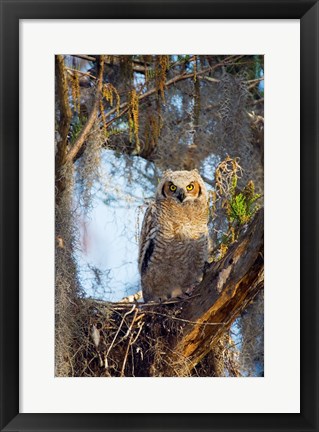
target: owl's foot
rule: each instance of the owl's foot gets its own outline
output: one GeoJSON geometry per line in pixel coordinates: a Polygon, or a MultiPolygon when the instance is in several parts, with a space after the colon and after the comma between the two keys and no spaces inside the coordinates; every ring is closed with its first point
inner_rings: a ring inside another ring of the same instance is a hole
{"type": "Polygon", "coordinates": [[[195,287],[195,286],[196,285],[192,286],[183,291],[179,288],[175,289],[170,293],[165,296],[166,297],[164,301],[165,303],[170,302],[179,301],[183,300],[188,299],[191,297],[195,287]]]}
{"type": "Polygon", "coordinates": [[[184,290],[180,288],[176,288],[159,296],[154,296],[150,297],[145,295],[144,297],[144,301],[145,303],[156,304],[168,304],[175,303],[179,302],[183,300],[187,300],[191,298],[196,285],[194,285],[184,290]]]}
{"type": "Polygon", "coordinates": [[[162,294],[155,297],[152,297],[152,301],[156,301],[158,303],[166,303],[179,297],[179,295],[182,295],[182,291],[181,288],[175,288],[175,289],[161,293],[162,294]]]}

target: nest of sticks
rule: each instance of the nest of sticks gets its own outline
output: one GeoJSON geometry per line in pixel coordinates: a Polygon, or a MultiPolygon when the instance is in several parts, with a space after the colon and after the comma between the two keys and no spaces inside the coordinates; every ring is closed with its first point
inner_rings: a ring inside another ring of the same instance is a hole
{"type": "Polygon", "coordinates": [[[178,376],[192,376],[193,372],[188,359],[180,355],[177,351],[172,349],[186,324],[185,320],[179,318],[183,308],[183,301],[165,304],[123,303],[113,303],[87,299],[80,299],[77,306],[76,323],[77,333],[75,337],[74,355],[71,360],[73,376],[82,377],[135,377],[178,376]]]}

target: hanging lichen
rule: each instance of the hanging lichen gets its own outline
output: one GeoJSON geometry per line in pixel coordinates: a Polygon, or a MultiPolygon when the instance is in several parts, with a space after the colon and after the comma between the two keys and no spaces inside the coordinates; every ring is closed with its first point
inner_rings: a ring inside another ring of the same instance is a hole
{"type": "Polygon", "coordinates": [[[157,91],[163,101],[165,100],[165,96],[164,91],[166,83],[166,79],[167,71],[169,67],[169,56],[165,55],[158,55],[160,56],[156,56],[155,67],[155,82],[157,91]]]}
{"type": "Polygon", "coordinates": [[[129,92],[128,111],[129,129],[129,138],[131,142],[135,139],[135,149],[134,153],[139,155],[140,151],[140,146],[138,133],[139,131],[139,101],[138,96],[135,89],[134,89],[129,92]]]}
{"type": "Polygon", "coordinates": [[[116,109],[117,115],[119,115],[120,103],[120,97],[118,92],[116,88],[110,83],[104,83],[102,87],[101,94],[102,92],[101,97],[99,102],[99,106],[101,118],[105,135],[106,137],[108,134],[107,129],[107,125],[105,113],[105,109],[104,100],[109,103],[109,104],[112,108],[116,102],[116,109]]]}
{"type": "Polygon", "coordinates": [[[79,77],[77,72],[73,72],[71,76],[70,74],[71,87],[72,95],[74,110],[75,112],[80,113],[80,92],[79,77]]]}
{"type": "Polygon", "coordinates": [[[151,65],[153,61],[153,56],[151,55],[144,55],[143,54],[142,59],[144,63],[144,69],[145,83],[147,84],[154,76],[154,72],[152,68],[151,69],[151,65]]]}
{"type": "Polygon", "coordinates": [[[118,92],[116,88],[110,83],[104,83],[102,87],[102,96],[113,108],[114,102],[114,96],[116,99],[116,106],[117,114],[119,114],[120,104],[120,97],[118,92]]]}
{"type": "Polygon", "coordinates": [[[107,133],[107,127],[105,114],[105,110],[104,106],[103,101],[101,98],[100,101],[99,105],[101,118],[102,119],[103,129],[106,136],[107,133]]]}

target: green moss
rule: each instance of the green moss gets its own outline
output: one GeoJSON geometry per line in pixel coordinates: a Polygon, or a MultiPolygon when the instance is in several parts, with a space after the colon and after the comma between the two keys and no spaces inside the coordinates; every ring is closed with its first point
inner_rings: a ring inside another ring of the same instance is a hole
{"type": "Polygon", "coordinates": [[[238,176],[234,175],[232,182],[231,196],[228,202],[227,209],[227,218],[230,225],[234,227],[237,231],[240,226],[245,224],[249,222],[255,213],[258,209],[256,202],[260,197],[261,195],[255,193],[255,187],[253,182],[249,181],[243,190],[239,190],[237,187],[237,177],[238,176]]]}

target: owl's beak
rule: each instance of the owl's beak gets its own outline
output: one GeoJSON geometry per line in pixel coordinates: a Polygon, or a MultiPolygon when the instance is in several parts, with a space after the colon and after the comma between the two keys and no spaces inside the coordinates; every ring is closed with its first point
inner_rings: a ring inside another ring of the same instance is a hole
{"type": "Polygon", "coordinates": [[[177,195],[178,200],[181,202],[183,202],[183,201],[185,198],[185,194],[183,190],[180,190],[178,194],[177,195]]]}

